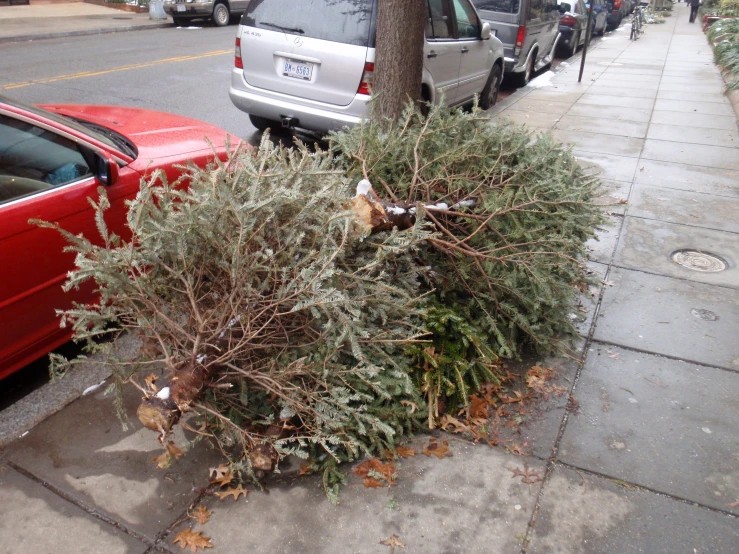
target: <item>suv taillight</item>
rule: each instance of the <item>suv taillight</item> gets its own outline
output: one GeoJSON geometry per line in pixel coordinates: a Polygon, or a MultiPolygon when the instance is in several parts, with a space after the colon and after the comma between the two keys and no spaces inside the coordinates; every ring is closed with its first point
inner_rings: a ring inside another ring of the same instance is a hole
{"type": "Polygon", "coordinates": [[[621,7],[622,1],[623,0],[614,0],[614,8],[618,9],[621,7]]]}
{"type": "Polygon", "coordinates": [[[575,27],[576,25],[575,17],[567,15],[565,16],[561,16],[560,20],[560,24],[567,26],[575,27]]]}
{"type": "Polygon", "coordinates": [[[243,65],[241,55],[241,49],[240,38],[237,37],[235,40],[235,67],[238,68],[243,69],[243,65]]]}
{"type": "Polygon", "coordinates": [[[370,95],[373,82],[374,68],[374,63],[366,62],[364,68],[363,74],[358,88],[357,94],[370,95]]]}
{"type": "Polygon", "coordinates": [[[523,46],[525,38],[526,33],[526,29],[525,25],[523,25],[518,27],[518,30],[514,50],[514,54],[518,53],[518,52],[523,46]]]}

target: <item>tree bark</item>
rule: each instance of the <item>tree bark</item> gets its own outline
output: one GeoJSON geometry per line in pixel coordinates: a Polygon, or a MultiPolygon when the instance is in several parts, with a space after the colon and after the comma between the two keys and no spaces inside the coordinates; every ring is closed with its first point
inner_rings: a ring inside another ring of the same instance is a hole
{"type": "Polygon", "coordinates": [[[380,95],[381,100],[373,105],[374,117],[389,117],[394,119],[399,117],[408,100],[417,101],[421,99],[421,87],[423,63],[423,50],[426,21],[428,17],[428,6],[426,0],[379,0],[377,25],[374,81],[374,92],[380,95]]]}

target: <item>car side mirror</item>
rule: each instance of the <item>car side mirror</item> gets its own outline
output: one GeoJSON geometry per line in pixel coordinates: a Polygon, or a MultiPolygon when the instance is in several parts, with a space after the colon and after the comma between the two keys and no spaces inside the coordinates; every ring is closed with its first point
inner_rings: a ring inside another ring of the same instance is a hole
{"type": "Polygon", "coordinates": [[[481,29],[480,38],[483,40],[488,40],[491,36],[492,34],[490,25],[488,22],[484,22],[481,29]]]}
{"type": "Polygon", "coordinates": [[[111,158],[107,157],[99,152],[95,152],[95,175],[100,182],[107,186],[113,185],[119,179],[119,168],[117,163],[111,158]]]}

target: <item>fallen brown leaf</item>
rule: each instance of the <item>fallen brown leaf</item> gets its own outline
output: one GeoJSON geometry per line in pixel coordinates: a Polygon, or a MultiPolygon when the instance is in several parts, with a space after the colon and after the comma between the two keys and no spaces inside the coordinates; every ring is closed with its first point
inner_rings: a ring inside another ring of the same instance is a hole
{"type": "Polygon", "coordinates": [[[201,535],[202,531],[194,532],[189,528],[177,534],[173,541],[173,545],[178,543],[183,550],[189,547],[191,552],[195,552],[199,549],[213,548],[210,538],[201,535]]]}
{"type": "Polygon", "coordinates": [[[353,469],[353,473],[360,477],[366,478],[364,482],[366,487],[367,486],[377,487],[373,484],[369,485],[367,479],[372,479],[373,477],[370,472],[380,476],[390,485],[396,484],[392,481],[395,476],[395,470],[393,462],[383,462],[377,458],[371,458],[359,464],[353,469]]]}
{"type": "Polygon", "coordinates": [[[211,480],[210,483],[219,485],[220,487],[224,487],[230,484],[234,477],[233,473],[229,470],[220,477],[211,480]]]}
{"type": "Polygon", "coordinates": [[[538,482],[543,480],[542,476],[534,469],[529,469],[529,468],[526,462],[524,464],[523,471],[519,468],[505,468],[513,473],[512,478],[520,476],[522,477],[522,483],[531,484],[538,482]]]}
{"type": "Polygon", "coordinates": [[[171,465],[172,461],[172,456],[166,451],[159,456],[152,459],[152,461],[156,463],[158,469],[166,469],[171,465]]]}
{"type": "Polygon", "coordinates": [[[168,441],[167,446],[167,452],[176,459],[181,458],[185,453],[184,451],[177,447],[173,441],[168,441]]]}
{"type": "Polygon", "coordinates": [[[484,398],[473,394],[470,398],[470,417],[475,418],[485,418],[489,417],[489,406],[487,400],[484,398]]]}
{"type": "Polygon", "coordinates": [[[237,487],[233,487],[228,489],[224,491],[216,491],[216,493],[222,501],[229,496],[233,496],[236,501],[243,494],[245,498],[248,494],[248,490],[244,489],[242,485],[238,485],[237,487]]]}
{"type": "Polygon", "coordinates": [[[310,465],[306,463],[304,463],[300,465],[299,475],[307,475],[311,473],[310,465]]]}
{"type": "Polygon", "coordinates": [[[520,445],[516,443],[506,446],[506,447],[511,453],[515,455],[526,456],[532,455],[524,450],[529,444],[528,442],[524,442],[524,444],[520,445]]]}
{"type": "Polygon", "coordinates": [[[396,454],[402,458],[406,458],[411,457],[416,455],[416,450],[412,448],[403,446],[401,445],[396,448],[396,454]]]}
{"type": "Polygon", "coordinates": [[[378,480],[373,477],[364,477],[363,482],[364,486],[368,488],[380,488],[385,487],[385,484],[378,480]]]}
{"type": "Polygon", "coordinates": [[[731,508],[739,507],[739,501],[736,501],[736,502],[728,504],[726,505],[731,508]]]}
{"type": "Polygon", "coordinates": [[[470,431],[470,427],[466,424],[451,416],[446,414],[441,417],[440,422],[440,426],[441,428],[456,434],[470,431]]]}
{"type": "Polygon", "coordinates": [[[230,471],[230,467],[228,463],[224,463],[217,467],[213,468],[209,468],[209,476],[213,476],[214,479],[218,479],[223,477],[226,473],[230,471]]]}
{"type": "Polygon", "coordinates": [[[208,522],[209,519],[212,514],[212,511],[209,511],[206,507],[201,505],[196,508],[193,513],[190,517],[195,520],[202,525],[208,522]]]}
{"type": "Polygon", "coordinates": [[[439,459],[446,457],[451,457],[452,453],[449,449],[447,440],[440,444],[434,439],[430,439],[428,446],[423,446],[422,452],[427,456],[435,456],[439,459]]]}
{"type": "Polygon", "coordinates": [[[152,373],[145,377],[144,381],[146,385],[151,391],[156,392],[157,390],[155,383],[158,378],[155,374],[152,373]]]}
{"type": "Polygon", "coordinates": [[[398,535],[394,534],[388,539],[380,542],[380,544],[386,545],[390,547],[390,554],[393,554],[396,547],[405,548],[405,544],[400,541],[398,535]]]}

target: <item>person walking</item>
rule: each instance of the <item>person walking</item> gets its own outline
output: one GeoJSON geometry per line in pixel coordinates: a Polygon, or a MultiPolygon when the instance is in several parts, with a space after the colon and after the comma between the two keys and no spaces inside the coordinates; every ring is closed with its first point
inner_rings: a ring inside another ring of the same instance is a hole
{"type": "Polygon", "coordinates": [[[690,13],[689,22],[691,23],[695,22],[698,10],[701,4],[701,0],[686,0],[690,5],[690,13]]]}

